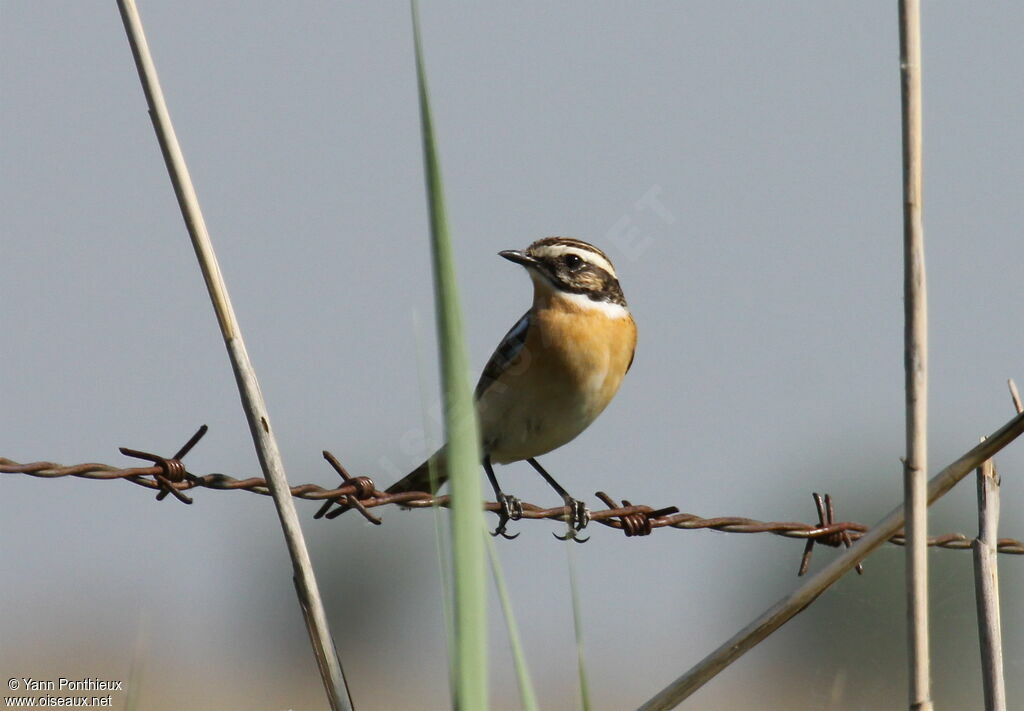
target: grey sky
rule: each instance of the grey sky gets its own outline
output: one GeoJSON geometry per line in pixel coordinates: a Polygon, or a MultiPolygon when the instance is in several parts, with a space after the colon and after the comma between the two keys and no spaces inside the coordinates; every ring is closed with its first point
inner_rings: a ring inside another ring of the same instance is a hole
{"type": "MultiPolygon", "coordinates": [[[[473,368],[477,369],[529,302],[529,280],[495,253],[554,233],[592,240],[613,257],[641,333],[636,361],[616,401],[585,435],[542,461],[570,490],[595,502],[593,491],[700,514],[812,520],[812,490],[834,494],[841,518],[873,522],[899,500],[903,442],[902,277],[898,56],[895,3],[533,3],[473,5],[435,1],[422,6],[425,46],[473,368]]],[[[407,4],[139,2],[163,87],[278,434],[292,483],[335,481],[318,452],[331,448],[351,470],[388,481],[423,457],[422,430],[436,432],[437,378],[410,22],[407,4]]],[[[4,0],[0,6],[0,216],[5,334],[0,457],[119,463],[118,444],[170,453],[205,421],[212,431],[186,461],[194,472],[259,473],[227,360],[152,131],[115,4],[4,0]]],[[[123,483],[40,480],[0,477],[0,540],[7,542],[0,628],[0,668],[13,676],[126,678],[134,654],[145,661],[136,684],[144,709],[323,709],[322,691],[292,589],[289,564],[270,500],[242,493],[198,492],[189,508],[123,483]]],[[[1024,107],[1020,84],[1022,5],[941,1],[924,4],[925,220],[931,319],[931,464],[942,467],[1012,416],[1005,378],[1023,380],[1020,293],[1024,107]]],[[[635,707],[794,586],[801,543],[764,537],[664,531],[635,540],[595,526],[592,542],[572,550],[581,579],[586,651],[596,709],[635,707]]],[[[386,510],[379,530],[352,516],[313,522],[315,504],[298,505],[359,709],[446,708],[447,678],[433,519],[429,513],[386,510]]],[[[886,549],[869,558],[865,577],[845,579],[801,616],[693,698],[686,708],[904,709],[902,550],[886,549]]],[[[573,708],[575,667],[565,552],[542,523],[523,523],[518,541],[498,543],[543,708],[573,708]]],[[[940,709],[976,707],[981,697],[969,553],[932,553],[934,693],[940,709]]],[[[1008,698],[1024,698],[1020,559],[1001,559],[1008,698]]],[[[1002,454],[1004,535],[1024,538],[1020,445],[1002,454]]],[[[934,530],[974,532],[974,483],[966,482],[933,510],[934,530]]],[[[494,709],[517,709],[514,682],[495,605],[494,709]]],[[[501,481],[527,501],[557,503],[529,466],[511,465],[501,481]]]]}

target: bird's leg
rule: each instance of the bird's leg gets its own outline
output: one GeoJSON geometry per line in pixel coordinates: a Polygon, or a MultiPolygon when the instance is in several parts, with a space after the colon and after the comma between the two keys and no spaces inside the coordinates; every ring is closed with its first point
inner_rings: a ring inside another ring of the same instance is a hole
{"type": "Polygon", "coordinates": [[[583,501],[573,498],[539,463],[535,458],[526,459],[554,490],[559,494],[570,511],[570,517],[568,521],[569,528],[566,536],[555,536],[561,540],[571,539],[579,543],[586,542],[589,538],[580,538],[576,534],[588,525],[590,518],[590,513],[583,501]]]}
{"type": "Polygon", "coordinates": [[[499,514],[499,522],[497,528],[492,532],[492,536],[500,535],[509,540],[516,538],[519,534],[510,535],[506,533],[506,524],[511,520],[518,520],[522,517],[523,511],[522,504],[518,498],[506,494],[502,491],[494,473],[489,454],[483,458],[483,465],[496,496],[497,501],[501,507],[499,514]]]}

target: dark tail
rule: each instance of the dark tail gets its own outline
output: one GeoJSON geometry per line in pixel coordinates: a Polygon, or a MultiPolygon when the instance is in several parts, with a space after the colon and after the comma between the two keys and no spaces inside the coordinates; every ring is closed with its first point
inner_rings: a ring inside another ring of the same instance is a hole
{"type": "Polygon", "coordinates": [[[446,483],[448,477],[445,452],[442,448],[411,472],[387,489],[386,493],[402,493],[410,491],[418,491],[436,493],[438,489],[446,483]]]}

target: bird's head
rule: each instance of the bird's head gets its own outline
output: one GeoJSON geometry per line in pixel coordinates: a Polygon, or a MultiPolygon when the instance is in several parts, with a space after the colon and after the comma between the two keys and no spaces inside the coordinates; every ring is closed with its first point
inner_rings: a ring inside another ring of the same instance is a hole
{"type": "Polygon", "coordinates": [[[526,268],[538,289],[548,289],[564,293],[584,296],[593,301],[615,304],[625,307],[626,303],[614,267],[606,254],[596,247],[581,240],[564,237],[547,237],[534,242],[525,250],[503,250],[499,255],[526,268]]]}

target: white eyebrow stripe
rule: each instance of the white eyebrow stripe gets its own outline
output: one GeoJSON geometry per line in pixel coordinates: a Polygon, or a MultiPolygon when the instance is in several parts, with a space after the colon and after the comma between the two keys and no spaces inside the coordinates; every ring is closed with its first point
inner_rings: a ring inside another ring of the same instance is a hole
{"type": "Polygon", "coordinates": [[[574,254],[588,262],[607,271],[611,276],[617,278],[615,270],[610,261],[605,258],[596,252],[575,246],[554,244],[555,245],[546,245],[539,250],[543,254],[554,257],[562,256],[566,254],[574,254]]]}

